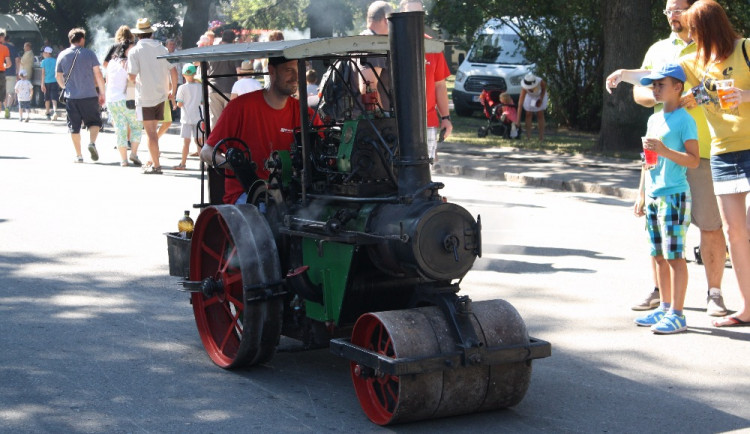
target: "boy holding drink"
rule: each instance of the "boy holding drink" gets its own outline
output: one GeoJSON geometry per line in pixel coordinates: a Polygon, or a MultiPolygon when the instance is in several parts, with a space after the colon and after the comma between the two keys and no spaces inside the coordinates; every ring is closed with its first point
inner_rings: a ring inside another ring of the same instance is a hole
{"type": "MultiPolygon", "coordinates": [[[[642,174],[638,200],[634,206],[634,215],[646,217],[646,224],[651,244],[651,255],[655,257],[657,265],[661,300],[660,307],[650,314],[634,319],[638,326],[650,326],[652,332],[659,334],[671,334],[685,331],[687,327],[683,309],[688,279],[684,250],[685,237],[690,221],[690,191],[686,176],[686,168],[696,168],[700,162],[696,123],[679,102],[684,89],[685,73],[679,64],[669,63],[647,75],[643,73],[633,74],[632,81],[641,76],[640,84],[644,86],[652,85],[654,99],[663,104],[663,110],[650,116],[646,136],[643,140],[644,151],[654,151],[658,156],[656,163],[653,167],[645,165],[642,174]]],[[[623,71],[624,78],[632,71],[623,71]]]]}

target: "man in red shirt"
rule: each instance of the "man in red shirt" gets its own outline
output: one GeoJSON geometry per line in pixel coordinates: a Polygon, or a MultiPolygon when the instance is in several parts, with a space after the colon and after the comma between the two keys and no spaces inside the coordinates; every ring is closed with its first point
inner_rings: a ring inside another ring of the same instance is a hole
{"type": "MultiPolygon", "coordinates": [[[[298,100],[292,97],[298,91],[298,68],[297,61],[279,57],[269,59],[268,78],[271,82],[267,88],[248,93],[231,100],[223,111],[201,151],[201,158],[210,165],[214,147],[221,139],[233,137],[239,138],[249,146],[253,161],[257,166],[256,174],[262,179],[268,179],[270,172],[265,169],[264,164],[273,151],[289,150],[294,140],[294,129],[300,126],[300,110],[298,100]]],[[[230,172],[225,179],[225,192],[222,202],[232,204],[246,203],[247,195],[240,183],[230,172]]],[[[225,160],[223,156],[217,155],[217,164],[222,164],[225,160]]]]}
{"type": "Polygon", "coordinates": [[[5,72],[6,68],[10,68],[12,65],[12,61],[10,58],[10,52],[8,48],[5,44],[5,40],[6,34],[4,29],[0,29],[0,103],[4,103],[6,99],[6,87],[5,72]]]}
{"type": "MultiPolygon", "coordinates": [[[[452,124],[450,118],[446,78],[451,75],[443,53],[425,53],[426,62],[425,66],[426,82],[427,133],[428,154],[433,161],[437,161],[437,145],[439,130],[444,129],[444,139],[452,133],[452,124]]],[[[421,0],[401,0],[399,7],[400,11],[404,12],[423,11],[423,6],[421,0]]]]}

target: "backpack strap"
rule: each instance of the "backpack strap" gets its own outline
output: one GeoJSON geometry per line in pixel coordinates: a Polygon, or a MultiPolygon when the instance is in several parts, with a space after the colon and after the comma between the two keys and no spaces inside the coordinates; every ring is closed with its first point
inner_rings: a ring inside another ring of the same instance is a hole
{"type": "MultiPolygon", "coordinates": [[[[76,62],[78,55],[80,52],[80,48],[76,49],[76,53],[73,61],[67,76],[64,81],[64,87],[67,87],[67,83],[69,80],[76,62]]],[[[744,49],[744,44],[743,46],[743,51],[744,49]]]]}
{"type": "Polygon", "coordinates": [[[744,39],[742,45],[742,49],[745,60],[749,70],[750,70],[750,60],[748,57],[748,56],[745,45],[747,39],[744,39]]]}

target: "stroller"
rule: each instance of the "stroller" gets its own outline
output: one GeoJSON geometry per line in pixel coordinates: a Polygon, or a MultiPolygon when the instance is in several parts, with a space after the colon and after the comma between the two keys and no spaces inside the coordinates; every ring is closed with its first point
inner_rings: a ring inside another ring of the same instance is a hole
{"type": "Polygon", "coordinates": [[[500,96],[506,89],[498,88],[484,88],[479,97],[487,122],[486,126],[479,127],[477,133],[478,137],[486,137],[490,132],[494,135],[497,135],[507,139],[521,138],[521,131],[520,127],[514,128],[510,120],[503,121],[503,107],[511,107],[515,110],[516,104],[505,104],[501,102],[500,96]]]}

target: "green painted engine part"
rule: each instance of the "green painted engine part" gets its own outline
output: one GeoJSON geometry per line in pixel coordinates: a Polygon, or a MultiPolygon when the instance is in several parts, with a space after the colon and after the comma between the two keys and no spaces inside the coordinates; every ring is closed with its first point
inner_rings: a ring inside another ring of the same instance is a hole
{"type": "Polygon", "coordinates": [[[290,153],[289,151],[278,151],[279,158],[282,164],[282,183],[284,187],[288,187],[291,183],[293,171],[292,168],[292,163],[290,153]]]}
{"type": "Polygon", "coordinates": [[[341,142],[338,149],[338,163],[337,167],[338,171],[345,173],[351,172],[351,155],[353,151],[356,134],[359,121],[355,120],[348,120],[344,122],[342,130],[341,142]]]}
{"type": "Polygon", "coordinates": [[[349,245],[305,238],[302,242],[304,263],[309,266],[308,276],[313,284],[320,285],[323,289],[324,303],[320,304],[306,300],[306,313],[309,318],[319,321],[331,321],[338,322],[348,279],[354,249],[354,245],[349,245]]]}
{"type": "MultiPolygon", "coordinates": [[[[302,250],[303,264],[310,267],[307,273],[311,283],[323,287],[323,304],[310,301],[306,301],[306,313],[309,318],[322,322],[331,321],[338,324],[342,306],[348,283],[355,245],[332,242],[317,239],[305,238],[302,242],[302,250]]],[[[375,204],[368,204],[361,207],[357,217],[346,223],[344,229],[351,231],[363,231],[369,215],[374,208],[375,204]]],[[[334,215],[335,209],[330,207],[324,214],[324,220],[334,215]]]]}

